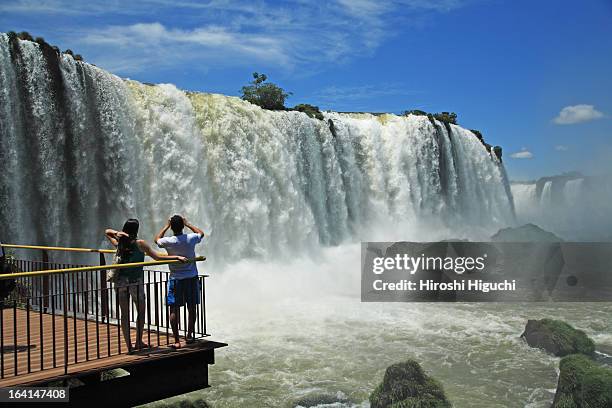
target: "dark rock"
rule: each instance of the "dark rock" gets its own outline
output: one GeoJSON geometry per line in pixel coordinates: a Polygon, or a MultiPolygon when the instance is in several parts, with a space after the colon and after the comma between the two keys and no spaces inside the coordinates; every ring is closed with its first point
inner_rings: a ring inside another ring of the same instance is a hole
{"type": "Polygon", "coordinates": [[[321,405],[340,403],[346,403],[347,401],[346,397],[341,393],[336,394],[338,395],[328,394],[310,394],[300,398],[295,401],[291,404],[291,407],[302,407],[306,408],[315,407],[321,405]]]}
{"type": "Polygon", "coordinates": [[[387,369],[384,376],[383,381],[372,393],[369,399],[372,408],[400,408],[450,408],[451,406],[444,393],[442,386],[435,380],[425,374],[420,366],[416,361],[408,360],[408,361],[391,365],[387,369]]]}
{"type": "Polygon", "coordinates": [[[575,329],[570,325],[560,320],[546,319],[540,320],[529,320],[521,337],[525,339],[528,345],[546,350],[556,356],[564,356],[579,353],[589,356],[593,356],[595,351],[595,347],[594,343],[583,331],[575,329]]]}
{"type": "Polygon", "coordinates": [[[556,392],[552,407],[557,408],[608,408],[612,407],[612,369],[603,367],[594,362],[584,355],[576,354],[563,358],[560,363],[560,373],[556,392]]]}
{"type": "Polygon", "coordinates": [[[543,229],[534,224],[529,223],[519,227],[512,228],[512,227],[500,229],[496,234],[491,237],[492,241],[497,242],[563,242],[563,240],[554,234],[543,229]]]}
{"type": "Polygon", "coordinates": [[[331,133],[334,138],[338,137],[337,136],[337,132],[335,126],[335,125],[332,119],[328,119],[328,125],[331,133]]]}
{"type": "Polygon", "coordinates": [[[498,160],[502,161],[502,147],[500,146],[494,146],[493,149],[493,151],[495,155],[498,159],[498,160]]]}

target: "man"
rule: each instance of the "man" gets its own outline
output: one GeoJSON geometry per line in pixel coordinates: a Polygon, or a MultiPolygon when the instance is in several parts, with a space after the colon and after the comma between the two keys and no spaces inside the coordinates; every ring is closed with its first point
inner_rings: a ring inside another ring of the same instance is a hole
{"type": "MultiPolygon", "coordinates": [[[[188,323],[186,343],[190,345],[194,340],[194,328],[196,317],[196,307],[200,302],[200,292],[197,267],[195,262],[184,264],[170,264],[170,278],[168,284],[167,302],[170,307],[170,322],[175,341],[173,348],[181,348],[178,326],[181,306],[187,305],[188,315],[188,323]]],[[[189,259],[195,257],[195,246],[200,243],[205,235],[203,231],[189,223],[182,215],[173,215],[154,239],[158,247],[166,249],[169,255],[182,256],[189,259]],[[163,237],[170,228],[174,235],[170,237],[163,237]],[[194,233],[184,234],[184,227],[188,228],[194,233]]]]}

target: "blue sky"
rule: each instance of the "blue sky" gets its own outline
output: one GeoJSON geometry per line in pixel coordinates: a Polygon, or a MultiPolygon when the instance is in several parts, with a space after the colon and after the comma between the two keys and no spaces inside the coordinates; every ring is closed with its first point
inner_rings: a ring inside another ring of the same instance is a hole
{"type": "Polygon", "coordinates": [[[460,125],[481,130],[489,143],[503,145],[506,166],[512,179],[528,179],[575,170],[593,174],[612,169],[612,0],[531,0],[396,0],[384,2],[373,0],[288,1],[198,0],[151,0],[126,3],[118,1],[4,0],[0,1],[0,31],[27,31],[65,49],[71,48],[90,62],[121,76],[153,83],[173,83],[183,89],[237,95],[253,71],[265,72],[271,81],[294,93],[287,104],[310,103],[325,109],[345,111],[385,111],[398,113],[408,109],[458,112],[460,125]]]}

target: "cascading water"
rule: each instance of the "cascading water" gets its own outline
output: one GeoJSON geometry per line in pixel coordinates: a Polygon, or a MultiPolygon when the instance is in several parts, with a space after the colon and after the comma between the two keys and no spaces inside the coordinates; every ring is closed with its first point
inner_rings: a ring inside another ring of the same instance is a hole
{"type": "MultiPolygon", "coordinates": [[[[377,225],[442,225],[460,236],[459,227],[473,226],[493,230],[512,221],[512,207],[503,166],[487,151],[472,133],[454,125],[432,124],[426,117],[385,115],[325,113],[325,121],[312,119],[300,112],[268,112],[237,98],[181,91],[170,85],[152,86],[125,80],[66,55],[57,55],[49,46],[15,39],[3,34],[0,38],[0,75],[1,102],[0,155],[4,169],[0,220],[10,241],[85,246],[98,246],[103,226],[118,225],[129,215],[141,218],[144,236],[150,236],[172,213],[183,213],[213,233],[208,247],[215,259],[257,257],[272,254],[296,254],[315,247],[368,238],[377,225]]],[[[406,237],[405,230],[385,239],[406,237]]]]}
{"type": "MultiPolygon", "coordinates": [[[[610,307],[566,306],[561,310],[550,306],[438,304],[372,304],[359,302],[359,240],[429,239],[483,236],[514,221],[512,199],[503,166],[469,131],[416,116],[325,113],[323,122],[299,112],[269,112],[234,97],[184,92],[171,85],[151,86],[124,80],[66,55],[59,56],[49,47],[0,35],[0,223],[3,242],[98,246],[105,226],[119,226],[127,216],[141,218],[144,238],[150,238],[170,214],[181,212],[212,234],[204,249],[210,260],[235,260],[222,274],[206,263],[206,271],[214,270],[207,291],[208,326],[218,339],[229,342],[211,369],[214,387],[188,398],[202,396],[215,407],[286,406],[288,401],[311,392],[347,395],[352,402],[335,406],[369,406],[367,399],[390,363],[413,356],[442,383],[456,407],[550,406],[558,362],[552,357],[528,347],[518,338],[527,319],[560,315],[604,344],[611,344],[610,307]],[[317,257],[305,256],[315,249],[317,257]]],[[[533,197],[541,197],[534,187],[525,187],[527,198],[515,191],[517,211],[533,197]]]]}
{"type": "Polygon", "coordinates": [[[612,240],[610,219],[612,212],[612,184],[607,177],[587,177],[576,174],[544,177],[534,182],[512,182],[511,189],[516,209],[518,223],[534,223],[567,239],[582,240],[612,240]]]}

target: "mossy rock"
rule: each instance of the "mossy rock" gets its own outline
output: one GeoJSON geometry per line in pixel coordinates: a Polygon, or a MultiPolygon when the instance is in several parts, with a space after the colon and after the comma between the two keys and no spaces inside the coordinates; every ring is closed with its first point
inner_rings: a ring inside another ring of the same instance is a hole
{"type": "Polygon", "coordinates": [[[607,408],[612,407],[612,369],[603,367],[599,365],[584,355],[579,354],[575,354],[563,358],[560,363],[560,374],[556,393],[553,404],[553,408],[607,408]]]}
{"type": "Polygon", "coordinates": [[[395,364],[388,367],[386,371],[382,382],[371,394],[369,399],[372,408],[450,408],[451,404],[447,399],[441,385],[434,379],[425,374],[420,366],[416,361],[408,360],[408,361],[395,364]]]}
{"type": "Polygon", "coordinates": [[[556,356],[562,357],[567,355],[579,353],[589,356],[593,356],[595,351],[595,343],[582,331],[574,328],[565,322],[558,320],[546,319],[540,320],[529,320],[522,335],[530,346],[543,349],[551,353],[556,356]]]}

